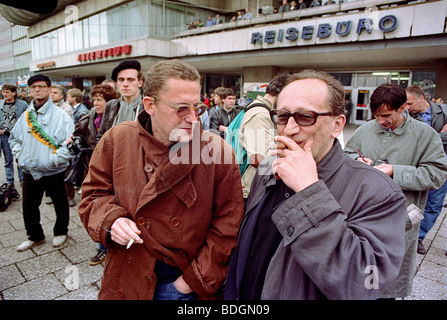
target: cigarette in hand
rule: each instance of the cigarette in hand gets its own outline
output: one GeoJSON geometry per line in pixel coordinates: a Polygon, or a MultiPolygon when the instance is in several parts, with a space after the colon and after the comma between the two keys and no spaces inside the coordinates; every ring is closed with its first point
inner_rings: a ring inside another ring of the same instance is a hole
{"type": "Polygon", "coordinates": [[[135,240],[132,238],[131,238],[126,247],[126,249],[129,249],[134,242],[135,240]]]}
{"type": "Polygon", "coordinates": [[[285,149],[287,148],[285,144],[280,142],[279,141],[276,145],[276,149],[285,149]]]}
{"type": "Polygon", "coordinates": [[[270,146],[270,148],[271,150],[276,149],[286,149],[286,148],[285,144],[284,144],[280,142],[278,142],[278,143],[272,146],[270,146]]]}

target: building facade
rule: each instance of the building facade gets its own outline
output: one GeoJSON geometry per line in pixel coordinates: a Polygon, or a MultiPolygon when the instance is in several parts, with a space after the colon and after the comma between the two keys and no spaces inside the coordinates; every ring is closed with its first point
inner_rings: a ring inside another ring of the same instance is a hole
{"type": "Polygon", "coordinates": [[[31,61],[31,41],[27,37],[27,27],[13,24],[0,15],[0,86],[6,83],[14,84],[20,87],[25,87],[30,74],[29,65],[31,61]]]}
{"type": "Polygon", "coordinates": [[[296,71],[307,68],[327,71],[337,77],[344,85],[352,105],[351,122],[360,124],[369,119],[369,96],[380,83],[388,82],[402,85],[417,84],[423,87],[428,97],[447,98],[447,48],[446,25],[447,0],[428,1],[373,0],[323,2],[321,6],[309,7],[311,1],[304,0],[309,8],[276,13],[274,9],[280,7],[280,1],[254,0],[230,1],[176,1],[154,0],[111,1],[90,0],[86,1],[59,1],[58,9],[49,15],[21,22],[19,15],[12,12],[5,18],[17,24],[29,24],[28,35],[32,43],[31,73],[43,72],[51,77],[72,79],[73,85],[81,88],[86,79],[94,84],[110,77],[112,69],[124,58],[137,58],[145,71],[155,62],[163,59],[178,58],[195,65],[201,74],[203,91],[209,93],[218,86],[232,86],[238,94],[244,91],[253,96],[262,91],[274,75],[282,71],[296,71]],[[215,18],[217,13],[225,18],[224,23],[206,27],[208,16],[215,18]],[[246,7],[251,13],[251,19],[230,20],[246,7]],[[199,20],[203,25],[191,29],[191,22],[199,20]]]}

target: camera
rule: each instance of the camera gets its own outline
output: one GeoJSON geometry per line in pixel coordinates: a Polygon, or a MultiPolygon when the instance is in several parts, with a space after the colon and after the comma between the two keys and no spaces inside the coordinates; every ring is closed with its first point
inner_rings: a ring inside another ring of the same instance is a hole
{"type": "Polygon", "coordinates": [[[371,165],[372,166],[377,166],[383,164],[387,164],[388,162],[388,160],[386,159],[379,158],[375,160],[374,160],[371,165]]]}
{"type": "Polygon", "coordinates": [[[75,142],[77,141],[72,141],[74,142],[71,142],[67,144],[67,149],[68,147],[69,151],[75,154],[78,154],[80,151],[80,149],[77,143],[75,142]]]}

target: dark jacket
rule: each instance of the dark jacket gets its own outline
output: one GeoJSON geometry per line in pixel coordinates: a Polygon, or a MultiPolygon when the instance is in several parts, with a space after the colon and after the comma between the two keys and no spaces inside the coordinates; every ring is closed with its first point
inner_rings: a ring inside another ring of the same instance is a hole
{"type": "Polygon", "coordinates": [[[210,115],[210,131],[214,133],[219,134],[223,139],[225,133],[219,131],[219,125],[222,125],[228,127],[231,122],[238,114],[241,110],[238,106],[234,106],[231,111],[227,112],[222,108],[220,108],[216,110],[211,114],[210,115]]]}
{"type": "Polygon", "coordinates": [[[93,240],[105,244],[108,249],[99,299],[152,299],[157,281],[154,267],[157,259],[182,270],[184,279],[201,298],[208,298],[217,293],[223,282],[228,268],[230,254],[236,244],[237,233],[243,214],[243,202],[239,169],[233,149],[219,137],[201,129],[191,142],[186,144],[176,153],[177,144],[169,149],[150,134],[147,126],[149,115],[143,111],[138,117],[138,121],[126,121],[112,128],[103,136],[94,150],[87,176],[82,186],[83,197],[78,210],[82,221],[93,240]],[[111,225],[121,216],[134,220],[140,231],[144,244],[134,244],[128,249],[110,240],[111,225]],[[187,161],[181,162],[174,156],[179,153],[184,153],[187,161]],[[218,161],[207,161],[211,153],[218,161]]]}
{"type": "MultiPolygon", "coordinates": [[[[75,140],[81,148],[86,149],[82,152],[84,152],[83,157],[84,157],[87,165],[90,161],[91,155],[97,143],[97,130],[94,122],[98,115],[95,108],[92,108],[89,114],[82,116],[76,124],[74,133],[73,134],[73,140],[75,140]]],[[[88,170],[85,170],[84,176],[86,175],[88,170]]]]}
{"type": "MultiPolygon", "coordinates": [[[[432,116],[431,123],[431,127],[437,132],[438,132],[443,144],[444,151],[447,155],[447,132],[440,132],[445,124],[447,124],[447,107],[439,105],[439,104],[428,101],[430,105],[431,109],[432,116]]],[[[410,113],[411,117],[423,122],[422,116],[418,113],[410,113]]]]}
{"type": "MultiPolygon", "coordinates": [[[[405,224],[407,213],[404,195],[398,186],[387,176],[378,170],[347,157],[341,148],[339,142],[335,141],[334,147],[317,166],[320,181],[291,196],[273,212],[272,218],[283,238],[268,267],[262,293],[262,299],[376,299],[385,288],[397,277],[405,251],[405,224]],[[373,270],[379,273],[377,279],[371,281],[373,270]]],[[[247,254],[240,254],[249,248],[252,237],[250,233],[257,220],[255,215],[260,209],[258,205],[267,194],[269,187],[276,184],[274,176],[263,168],[270,168],[273,158],[269,157],[261,163],[253,182],[238,240],[238,244],[231,262],[228,275],[225,295],[226,299],[239,299],[239,289],[245,270],[247,254]]]]}
{"type": "MultiPolygon", "coordinates": [[[[105,107],[102,120],[101,125],[98,132],[97,139],[99,141],[103,134],[112,127],[117,116],[121,106],[120,103],[120,99],[113,99],[109,101],[108,101],[105,107]]],[[[135,118],[144,108],[142,103],[135,107],[135,118]]],[[[128,119],[131,120],[135,120],[133,119],[128,119]]]]}
{"type": "MultiPolygon", "coordinates": [[[[23,112],[28,108],[28,104],[24,101],[16,98],[15,102],[15,106],[16,120],[18,120],[23,112]]],[[[5,105],[5,100],[0,100],[0,126],[4,131],[5,129],[5,134],[9,136],[10,132],[7,128],[3,127],[3,124],[5,120],[5,114],[3,109],[4,103],[5,105]]]]}

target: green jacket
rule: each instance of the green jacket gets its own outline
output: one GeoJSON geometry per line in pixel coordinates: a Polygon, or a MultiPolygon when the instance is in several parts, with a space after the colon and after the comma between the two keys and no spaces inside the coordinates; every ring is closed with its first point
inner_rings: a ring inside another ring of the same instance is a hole
{"type": "MultiPolygon", "coordinates": [[[[393,179],[405,194],[407,201],[407,206],[413,203],[423,211],[425,206],[428,191],[440,188],[446,180],[447,174],[447,158],[444,152],[442,141],[437,132],[429,126],[412,118],[405,112],[406,120],[395,131],[388,132],[379,125],[376,120],[368,122],[357,129],[346,145],[344,150],[351,158],[355,159],[359,157],[354,148],[358,149],[364,156],[373,160],[380,158],[387,159],[389,164],[393,165],[393,179]]],[[[383,297],[404,297],[410,294],[416,262],[416,250],[418,234],[420,224],[412,225],[407,216],[406,231],[406,253],[400,273],[397,279],[387,290],[383,297]]]]}

